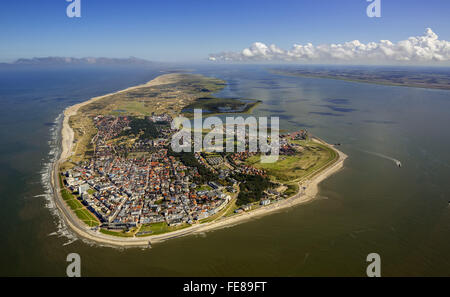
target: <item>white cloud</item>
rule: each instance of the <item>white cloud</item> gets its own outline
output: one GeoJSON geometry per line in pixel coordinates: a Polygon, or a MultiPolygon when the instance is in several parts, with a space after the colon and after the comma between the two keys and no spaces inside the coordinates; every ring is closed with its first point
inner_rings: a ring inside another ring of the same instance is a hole
{"type": "Polygon", "coordinates": [[[376,64],[389,63],[393,63],[397,64],[402,63],[414,64],[450,62],[450,41],[439,40],[437,35],[428,27],[423,35],[414,37],[394,43],[388,40],[382,40],[378,42],[370,42],[366,44],[356,40],[339,44],[324,44],[316,46],[310,43],[304,45],[296,44],[289,50],[282,49],[273,44],[268,46],[264,43],[258,42],[253,43],[249,48],[245,48],[240,52],[224,52],[217,54],[211,54],[208,60],[215,61],[235,61],[248,62],[252,61],[259,62],[274,61],[297,62],[328,63],[372,63],[376,64]]]}

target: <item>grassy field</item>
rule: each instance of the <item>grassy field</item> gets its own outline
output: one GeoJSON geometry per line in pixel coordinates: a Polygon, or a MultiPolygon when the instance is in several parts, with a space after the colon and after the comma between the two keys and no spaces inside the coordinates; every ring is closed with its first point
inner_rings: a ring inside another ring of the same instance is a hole
{"type": "MultiPolygon", "coordinates": [[[[254,156],[247,159],[246,163],[257,168],[265,169],[274,181],[287,184],[293,184],[305,178],[310,177],[320,169],[331,163],[337,158],[337,153],[332,148],[316,142],[310,141],[298,141],[297,143],[303,147],[303,150],[295,155],[289,156],[280,155],[278,161],[274,163],[260,163],[260,156],[254,156]]],[[[288,189],[291,192],[295,190],[294,188],[288,189]]]]}
{"type": "Polygon", "coordinates": [[[136,235],[139,237],[149,236],[154,235],[161,234],[174,231],[183,229],[188,227],[192,225],[186,223],[176,226],[170,226],[165,222],[161,222],[159,223],[155,223],[142,225],[139,230],[138,232],[147,232],[151,231],[151,233],[142,235],[136,235]]]}
{"type": "Polygon", "coordinates": [[[198,191],[210,191],[213,189],[210,186],[205,184],[206,185],[203,185],[197,186],[195,190],[198,191]]]}
{"type": "Polygon", "coordinates": [[[291,183],[293,184],[288,184],[287,187],[286,191],[283,194],[287,195],[287,197],[290,197],[294,195],[298,192],[299,188],[299,185],[296,183],[291,183]]]}
{"type": "Polygon", "coordinates": [[[187,74],[171,74],[167,79],[165,84],[153,86],[145,86],[122,93],[110,95],[82,107],[80,109],[76,115],[70,117],[69,123],[74,132],[74,139],[76,143],[74,147],[74,153],[70,160],[64,164],[64,168],[71,168],[73,164],[90,157],[92,155],[94,148],[91,140],[97,131],[93,124],[92,117],[100,114],[107,115],[122,115],[142,117],[153,114],[169,114],[176,117],[184,107],[192,103],[197,99],[202,97],[209,96],[213,93],[217,92],[225,86],[225,82],[219,79],[207,77],[201,75],[187,74]]]}
{"type": "Polygon", "coordinates": [[[72,194],[66,189],[62,188],[64,189],[61,189],[61,195],[63,199],[70,208],[75,213],[78,218],[86,224],[91,227],[99,225],[99,221],[97,219],[90,211],[86,209],[80,201],[72,194]]]}
{"type": "Polygon", "coordinates": [[[102,233],[108,235],[123,237],[133,237],[134,235],[134,233],[132,232],[114,231],[109,230],[101,228],[100,231],[102,233]]]}
{"type": "Polygon", "coordinates": [[[210,96],[211,94],[220,90],[225,86],[225,82],[221,80],[200,75],[188,74],[171,74],[165,84],[150,86],[145,86],[117,94],[111,95],[84,106],[80,110],[82,114],[87,115],[110,114],[119,114],[139,116],[151,115],[152,113],[159,114],[167,113],[173,115],[178,115],[184,107],[201,97],[210,96]]]}
{"type": "Polygon", "coordinates": [[[69,118],[69,123],[72,128],[74,132],[74,138],[77,140],[74,147],[74,154],[71,156],[70,160],[75,163],[80,161],[93,154],[94,150],[91,140],[96,134],[97,130],[94,126],[92,119],[88,117],[77,116],[73,116],[69,118]]]}

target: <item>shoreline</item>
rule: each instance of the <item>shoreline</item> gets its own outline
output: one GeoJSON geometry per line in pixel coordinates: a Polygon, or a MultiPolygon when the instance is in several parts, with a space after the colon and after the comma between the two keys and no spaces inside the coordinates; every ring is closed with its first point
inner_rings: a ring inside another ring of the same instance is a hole
{"type": "Polygon", "coordinates": [[[405,87],[422,89],[433,90],[450,91],[450,88],[443,86],[429,86],[421,85],[405,84],[388,82],[352,79],[348,78],[332,76],[322,75],[301,74],[297,73],[287,73],[274,71],[273,74],[281,75],[283,76],[300,77],[309,78],[324,79],[337,80],[346,82],[357,83],[370,84],[382,86],[401,87],[405,87]]]}
{"type": "Polygon", "coordinates": [[[69,124],[69,120],[70,116],[75,115],[81,107],[108,96],[128,91],[135,89],[155,85],[170,83],[171,74],[167,74],[159,76],[147,83],[104,95],[92,98],[89,100],[67,107],[63,113],[63,117],[62,126],[60,130],[61,149],[60,156],[53,162],[52,169],[51,184],[53,191],[53,199],[66,225],[78,236],[91,242],[103,245],[118,247],[149,247],[154,243],[162,242],[173,238],[206,232],[239,224],[253,218],[259,217],[311,201],[317,197],[319,190],[318,186],[321,182],[341,169],[347,156],[333,146],[316,137],[315,140],[332,148],[338,154],[337,159],[330,164],[327,164],[310,178],[299,182],[299,191],[291,197],[251,211],[233,215],[229,217],[222,217],[212,222],[196,224],[186,228],[158,235],[152,235],[145,237],[120,237],[103,234],[99,231],[95,231],[78,219],[75,214],[65,203],[60,194],[59,173],[60,164],[67,160],[72,154],[74,139],[74,133],[69,124]],[[303,186],[307,188],[302,192],[303,186]]]}

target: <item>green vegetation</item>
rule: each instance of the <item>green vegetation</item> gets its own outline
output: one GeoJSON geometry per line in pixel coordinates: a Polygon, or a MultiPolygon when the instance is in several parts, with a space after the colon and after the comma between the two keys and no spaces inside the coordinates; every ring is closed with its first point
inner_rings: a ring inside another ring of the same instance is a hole
{"type": "Polygon", "coordinates": [[[206,185],[197,186],[195,190],[198,191],[210,191],[213,189],[210,186],[205,184],[206,185]]]}
{"type": "MultiPolygon", "coordinates": [[[[225,86],[225,82],[221,80],[200,75],[190,74],[176,74],[174,73],[161,76],[157,78],[161,84],[154,85],[150,84],[145,85],[129,90],[105,96],[81,107],[76,114],[69,118],[69,124],[74,132],[74,139],[76,143],[73,156],[69,160],[73,163],[77,163],[91,157],[94,149],[91,141],[97,131],[93,124],[92,117],[99,115],[124,115],[138,117],[149,116],[153,114],[168,114],[174,116],[179,115],[184,107],[192,103],[198,98],[208,96],[220,90],[225,86]]],[[[149,130],[149,136],[154,134],[149,130]]]]}
{"type": "Polygon", "coordinates": [[[99,224],[99,222],[95,216],[83,206],[81,202],[72,194],[66,189],[64,188],[62,189],[61,190],[61,195],[63,199],[70,208],[75,213],[78,218],[86,224],[91,227],[100,225],[99,224]]]}
{"type": "MultiPolygon", "coordinates": [[[[92,117],[101,114],[117,114],[131,116],[130,129],[124,131],[116,138],[110,141],[121,142],[125,147],[134,142],[137,138],[142,140],[157,138],[161,130],[167,123],[153,123],[142,118],[144,116],[167,113],[176,116],[183,112],[185,116],[190,114],[194,108],[200,108],[211,113],[240,112],[247,112],[261,101],[242,100],[230,98],[215,98],[211,94],[220,90],[225,85],[223,81],[198,75],[172,74],[167,77],[166,83],[154,86],[148,85],[121,93],[106,96],[81,108],[76,115],[70,118],[69,122],[75,133],[75,152],[70,161],[65,166],[76,163],[89,157],[94,150],[91,140],[97,131],[93,125],[92,117]]],[[[260,156],[254,156],[244,161],[249,165],[265,170],[270,178],[254,175],[235,174],[233,177],[240,182],[238,195],[225,208],[215,215],[200,221],[200,223],[210,222],[220,217],[232,215],[235,209],[243,205],[253,203],[252,208],[259,207],[257,203],[263,196],[265,191],[274,186],[274,182],[284,183],[288,189],[283,193],[290,196],[298,192],[298,181],[306,177],[310,177],[336,160],[338,154],[332,149],[319,143],[310,141],[292,141],[300,145],[299,150],[295,155],[281,155],[277,163],[260,163],[260,156]]],[[[186,166],[197,168],[199,175],[195,177],[194,182],[200,186],[196,190],[212,190],[206,183],[212,181],[222,184],[227,185],[226,181],[218,179],[218,175],[213,173],[196,159],[194,153],[176,153],[169,147],[168,154],[181,160],[186,166]]],[[[63,199],[81,221],[90,226],[98,226],[99,222],[95,216],[85,208],[81,202],[65,188],[60,177],[61,194],[63,199]]],[[[165,222],[141,225],[136,236],[144,236],[161,234],[189,227],[190,225],[185,223],[178,226],[170,226],[165,222]]],[[[136,234],[136,230],[130,231],[114,231],[101,228],[100,232],[110,235],[124,237],[130,237],[136,234]]],[[[133,157],[143,157],[149,151],[129,153],[133,157]]],[[[204,155],[209,157],[226,155],[226,153],[204,155]]],[[[164,200],[159,200],[155,204],[162,204],[164,200]]],[[[91,195],[94,190],[90,189],[91,195]]]]}
{"type": "Polygon", "coordinates": [[[145,140],[159,138],[161,128],[168,126],[167,124],[162,124],[154,123],[145,119],[138,118],[132,117],[130,124],[130,129],[128,130],[122,131],[118,137],[127,136],[131,135],[138,136],[140,140],[145,140]]]}
{"type": "Polygon", "coordinates": [[[298,183],[292,183],[294,184],[289,184],[288,183],[287,188],[283,194],[287,195],[287,197],[290,197],[298,193],[299,187],[298,183]]]}
{"type": "Polygon", "coordinates": [[[63,178],[62,180],[62,175],[60,174],[59,173],[58,178],[60,189],[63,189],[64,187],[63,178]]]}
{"type": "Polygon", "coordinates": [[[67,190],[64,187],[61,191],[61,195],[63,199],[63,200],[67,202],[69,200],[74,199],[73,195],[67,190]]]}
{"type": "Polygon", "coordinates": [[[236,205],[239,206],[258,201],[262,198],[263,192],[267,189],[273,186],[273,185],[268,178],[263,177],[256,175],[249,175],[237,174],[232,177],[241,182],[240,185],[240,190],[237,199],[236,205]]]}
{"type": "Polygon", "coordinates": [[[74,199],[68,199],[70,200],[66,200],[66,202],[68,205],[72,210],[76,210],[80,209],[80,204],[78,200],[74,199]]]}
{"type": "Polygon", "coordinates": [[[74,149],[74,153],[70,159],[74,164],[82,160],[90,158],[93,154],[94,149],[91,140],[96,134],[97,130],[94,126],[92,119],[87,117],[82,118],[77,116],[71,116],[69,119],[69,124],[74,132],[74,139],[77,140],[74,149]]]}
{"type": "Polygon", "coordinates": [[[165,222],[161,222],[159,223],[155,223],[142,225],[139,230],[138,232],[152,232],[150,233],[139,235],[136,236],[140,237],[147,236],[161,234],[174,231],[183,229],[191,226],[190,224],[184,223],[180,225],[176,226],[170,226],[165,222]]]}
{"type": "Polygon", "coordinates": [[[195,183],[199,184],[203,184],[209,181],[218,181],[218,177],[205,167],[201,164],[197,160],[192,152],[181,152],[179,153],[175,152],[170,148],[169,147],[168,154],[168,155],[173,156],[180,159],[186,166],[197,168],[198,172],[200,176],[196,177],[195,183]]]}
{"type": "Polygon", "coordinates": [[[328,165],[337,158],[337,153],[331,148],[318,142],[310,141],[293,141],[294,143],[301,144],[302,151],[292,156],[280,155],[278,161],[274,163],[260,163],[260,156],[254,156],[246,160],[246,163],[255,167],[263,169],[276,181],[282,183],[290,183],[297,182],[304,178],[309,177],[314,173],[328,165]]]}
{"type": "Polygon", "coordinates": [[[222,89],[225,85],[224,81],[218,79],[192,74],[178,74],[174,73],[161,76],[157,78],[162,84],[150,85],[144,85],[140,87],[106,96],[81,108],[80,112],[86,115],[111,114],[123,114],[137,116],[147,116],[153,113],[158,114],[169,113],[167,114],[176,115],[180,113],[183,107],[191,103],[198,98],[207,96],[222,89]]]}
{"type": "Polygon", "coordinates": [[[101,233],[108,235],[123,237],[133,237],[134,235],[135,234],[131,232],[117,231],[113,231],[102,228],[100,230],[101,233]]]}

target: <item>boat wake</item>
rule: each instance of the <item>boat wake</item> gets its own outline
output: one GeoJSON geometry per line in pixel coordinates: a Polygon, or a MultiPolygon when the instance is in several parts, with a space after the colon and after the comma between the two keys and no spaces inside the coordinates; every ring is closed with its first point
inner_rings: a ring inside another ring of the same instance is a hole
{"type": "Polygon", "coordinates": [[[389,160],[395,163],[396,166],[401,167],[402,167],[402,163],[399,160],[389,156],[387,156],[383,154],[375,152],[368,151],[364,150],[359,150],[361,151],[372,155],[377,156],[384,159],[389,160]]]}

